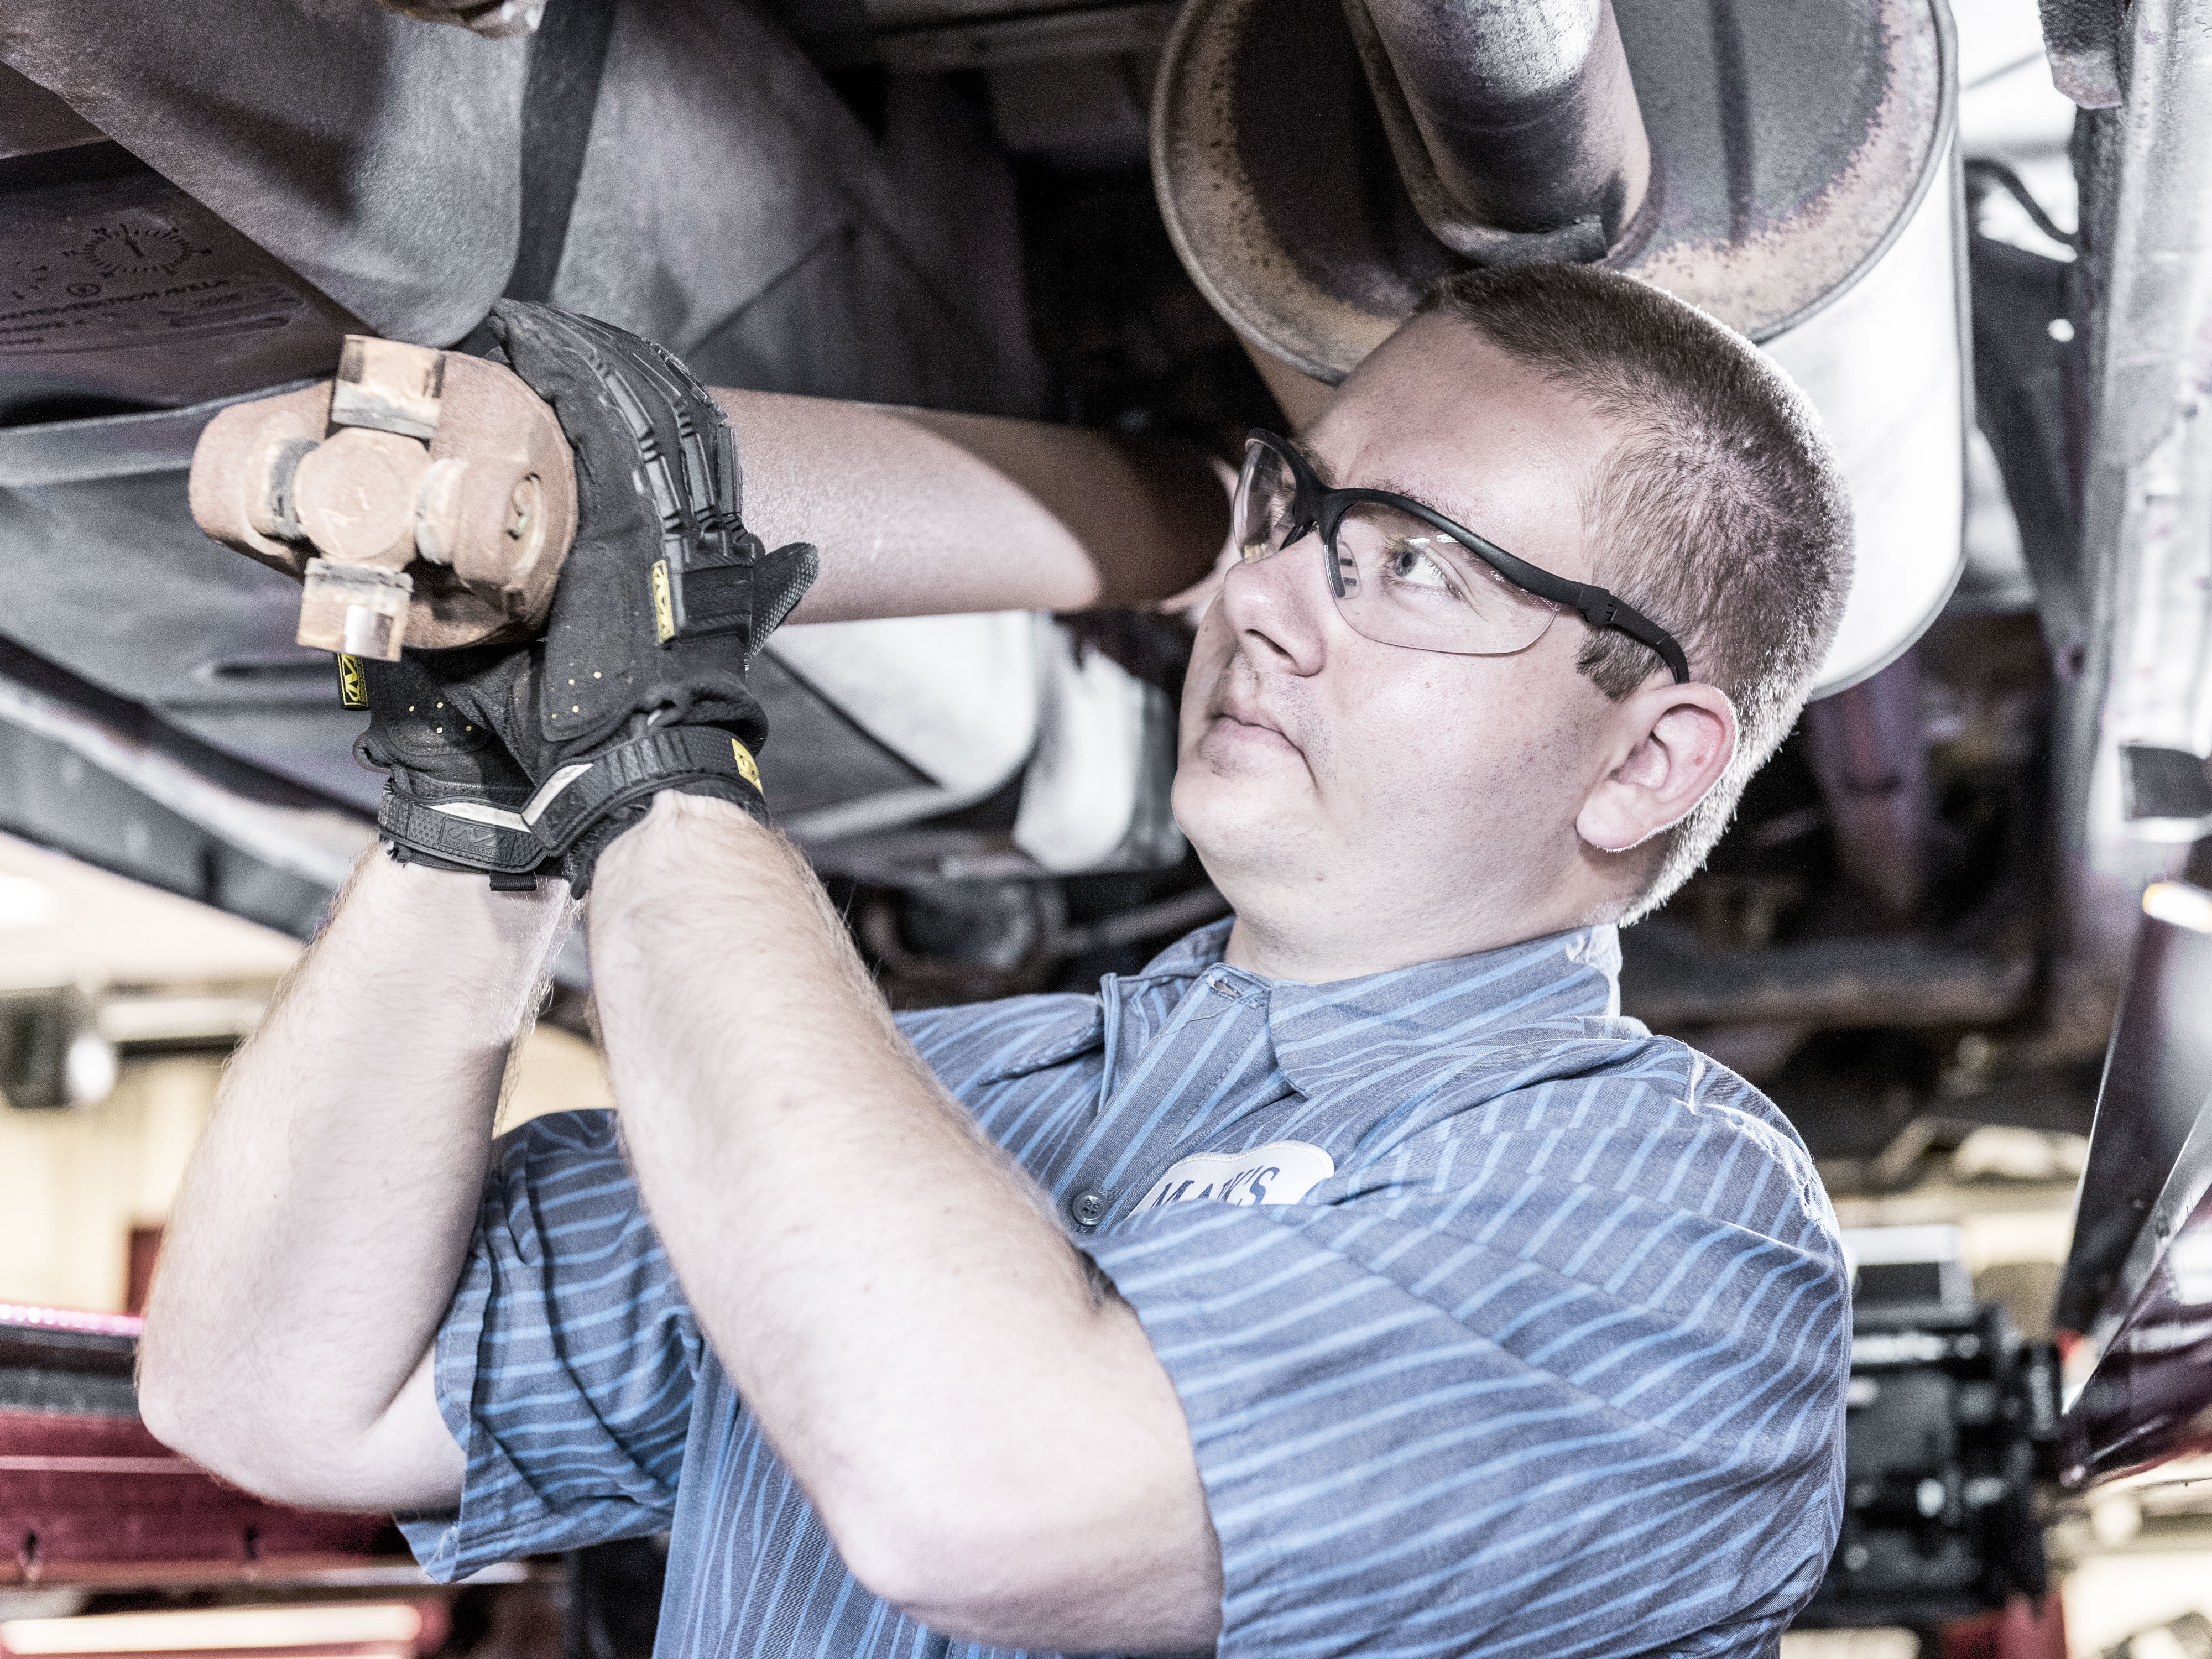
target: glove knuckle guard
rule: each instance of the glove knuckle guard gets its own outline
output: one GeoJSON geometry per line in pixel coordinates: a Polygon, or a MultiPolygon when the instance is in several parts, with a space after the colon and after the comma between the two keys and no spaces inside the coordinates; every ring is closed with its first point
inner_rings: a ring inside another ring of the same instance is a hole
{"type": "Polygon", "coordinates": [[[542,848],[561,856],[574,891],[585,891],[598,849],[641,816],[652,795],[666,787],[726,799],[765,817],[753,754],[766,739],[766,720],[744,678],[749,659],[811,583],[818,562],[813,548],[799,545],[769,553],[741,522],[742,478],[736,444],[720,406],[679,361],[656,344],[599,321],[524,301],[495,304],[489,325],[514,370],[550,404],[575,453],[581,508],[577,538],[556,590],[538,672],[534,726],[524,759],[541,786],[523,813],[542,848]]]}

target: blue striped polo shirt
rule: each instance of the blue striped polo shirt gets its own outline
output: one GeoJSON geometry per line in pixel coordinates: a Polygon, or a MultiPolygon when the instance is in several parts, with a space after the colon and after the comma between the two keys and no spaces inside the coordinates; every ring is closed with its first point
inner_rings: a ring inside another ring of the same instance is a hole
{"type": "MultiPolygon", "coordinates": [[[[1270,981],[1221,963],[1227,923],[1191,934],[1133,977],[1107,977],[1097,995],[1043,995],[902,1016],[900,1024],[945,1085],[1054,1199],[1069,1233],[1136,1310],[1182,1400],[1223,1557],[1223,1656],[1765,1655],[1820,1578],[1839,1527],[1849,1297],[1833,1216],[1800,1139],[1761,1094],[1692,1050],[1618,1015],[1614,930],[1601,927],[1331,985],[1270,981]]],[[[436,1341],[437,1392],[467,1463],[459,1511],[405,1522],[425,1567],[448,1581],[502,1559],[667,1529],[671,1544],[658,1656],[898,1659],[993,1652],[924,1627],[859,1585],[701,1336],[603,1112],[542,1117],[499,1142],[469,1260],[436,1341]]]]}

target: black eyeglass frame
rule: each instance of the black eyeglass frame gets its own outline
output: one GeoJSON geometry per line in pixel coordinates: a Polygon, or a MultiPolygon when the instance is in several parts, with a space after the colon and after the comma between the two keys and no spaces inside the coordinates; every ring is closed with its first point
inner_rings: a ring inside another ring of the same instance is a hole
{"type": "Polygon", "coordinates": [[[1336,534],[1346,513],[1362,502],[1376,502],[1418,519],[1474,553],[1510,584],[1540,599],[1575,611],[1589,628],[1618,629],[1655,651],[1679,685],[1690,680],[1686,654],[1672,635],[1603,587],[1559,578],[1520,559],[1419,501],[1393,491],[1374,489],[1328,489],[1297,447],[1273,434],[1255,428],[1248,434],[1247,449],[1255,442],[1264,444],[1286,460],[1294,482],[1293,521],[1285,535],[1284,548],[1316,530],[1323,541],[1325,572],[1334,597],[1343,599],[1345,592],[1336,547],[1336,534]]]}

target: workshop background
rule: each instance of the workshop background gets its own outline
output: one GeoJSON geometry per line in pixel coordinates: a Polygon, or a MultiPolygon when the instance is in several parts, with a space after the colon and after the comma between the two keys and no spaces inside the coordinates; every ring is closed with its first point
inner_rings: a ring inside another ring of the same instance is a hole
{"type": "MultiPolygon", "coordinates": [[[[1765,1087],[1812,1146],[1858,1262],[1850,1528],[1785,1659],[2212,1659],[2212,1464],[2130,1460],[2094,1376],[2130,1316],[2100,1308],[2144,1282],[2143,1239],[2189,1240],[2167,1172],[2191,1164],[2212,1000],[2212,800],[2202,638],[2206,591],[2199,453],[2140,438],[2212,385],[2212,157],[2177,110],[2212,106],[2212,18],[2188,0],[2136,0],[2126,51],[2098,4],[1964,0],[1949,6],[1918,184],[1864,281],[1771,349],[1861,413],[1853,478],[1876,568],[1817,702],[1753,789],[1708,870],[1625,940],[1626,1011],[1698,1045],[1765,1087]],[[2169,1145],[2115,1141],[2142,1097],[2194,1091],[2169,1145]],[[2131,431],[2172,481],[2100,493],[2100,468],[2131,431]],[[2179,392],[2146,386],[2187,338],[2200,356],[2179,392]]],[[[453,1590],[429,1586],[378,1522],[288,1512],[215,1487],[143,1435],[129,1389],[130,1347],[173,1192],[229,1053],[252,1030],[369,828],[378,780],[351,767],[327,659],[290,648],[295,591],[243,584],[181,508],[192,425],[161,422],[293,371],[234,356],[238,379],[90,395],[52,375],[0,378],[0,1656],[137,1652],[372,1659],[641,1659],[651,1645],[659,1558],[652,1540],[498,1568],[453,1590]],[[97,544],[130,580],[110,588],[76,551],[97,544]]],[[[1293,345],[1248,356],[1155,197],[1147,115],[1177,8],[1164,0],[794,0],[699,27],[697,65],[618,38],[591,152],[579,150],[542,289],[678,344],[711,382],[1042,416],[1236,453],[1246,426],[1285,424],[1293,345]],[[690,252],[750,222],[680,159],[628,194],[593,170],[606,146],[649,143],[736,33],[757,45],[763,92],[805,112],[797,131],[708,133],[787,182],[775,247],[697,286],[690,252]],[[675,276],[641,298],[611,247],[643,241],[675,276]],[[695,191],[714,211],[652,219],[695,191]]],[[[888,994],[901,1006],[1094,983],[1224,909],[1165,815],[1171,722],[1188,633],[1172,615],[964,617],[787,629],[758,671],[778,736],[763,759],[770,796],[831,884],[888,994]]],[[[125,90],[100,101],[98,64],[39,51],[31,2],[1,33],[0,296],[18,302],[51,278],[13,242],[40,188],[123,189],[137,177],[113,137],[228,213],[219,181],[167,164],[125,90]]],[[[612,1102],[588,1036],[581,951],[571,942],[544,1017],[517,1055],[501,1121],[612,1102]]],[[[482,307],[398,291],[346,300],[395,336],[456,338],[482,307]]],[[[2212,1423],[2201,1324],[2148,1330],[2196,1367],[2158,1444],[2188,1453],[2212,1423]]],[[[510,252],[461,240],[416,257],[499,293],[510,252]]],[[[1712,6],[1786,43],[1827,14],[1806,0],[1712,6]]],[[[322,301],[259,291],[296,332],[322,301]]],[[[2185,1314],[2197,1296],[2177,1255],[2160,1282],[2185,1314]]],[[[548,31],[616,12],[551,0],[548,31]]],[[[469,36],[431,28],[423,52],[459,54],[469,36]]]]}

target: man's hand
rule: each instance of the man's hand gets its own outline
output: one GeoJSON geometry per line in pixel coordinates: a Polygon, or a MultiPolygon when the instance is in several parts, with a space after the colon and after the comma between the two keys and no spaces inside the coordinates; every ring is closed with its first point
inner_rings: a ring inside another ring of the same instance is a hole
{"type": "Polygon", "coordinates": [[[741,522],[742,480],[736,447],[723,410],[676,358],[641,337],[548,306],[502,301],[488,321],[497,354],[551,407],[574,452],[579,522],[542,642],[406,653],[396,663],[345,658],[345,684],[360,686],[373,718],[356,751],[365,764],[390,775],[379,816],[386,846],[398,860],[488,872],[495,886],[531,886],[540,869],[563,874],[581,896],[599,854],[664,788],[729,800],[759,816],[764,811],[754,755],[766,741],[766,719],[744,680],[748,662],[815,580],[817,554],[801,543],[768,551],[741,522]]]}
{"type": "Polygon", "coordinates": [[[544,641],[532,650],[527,677],[470,706],[495,730],[537,786],[520,817],[581,896],[599,854],[665,789],[720,799],[764,817],[755,754],[766,740],[766,720],[744,678],[749,661],[811,585],[818,566],[813,547],[799,543],[769,552],[741,522],[742,483],[736,445],[721,409],[677,359],[640,337],[548,306],[501,301],[489,323],[506,361],[550,405],[575,452],[579,529],[557,587],[544,641]]]}
{"type": "Polygon", "coordinates": [[[670,796],[605,857],[591,914],[597,1002],[628,1150],[653,1220],[701,1324],[763,1430],[818,1508],[842,1558],[863,1583],[939,1631],[1001,1647],[1069,1651],[1189,1650],[1210,1646],[1218,1629],[1220,1560],[1180,1401],[1133,1310],[1095,1282],[1036,1188],[935,1081],[895,1027],[815,879],[793,848],[722,803],[670,796]]]}
{"type": "Polygon", "coordinates": [[[494,887],[530,889],[550,856],[520,816],[535,787],[532,780],[494,733],[486,708],[504,708],[531,674],[531,653],[521,646],[490,646],[433,653],[405,652],[398,662],[342,657],[341,678],[349,703],[366,702],[371,718],[354,751],[363,766],[388,774],[377,818],[381,836],[394,861],[486,873],[494,887]]]}

